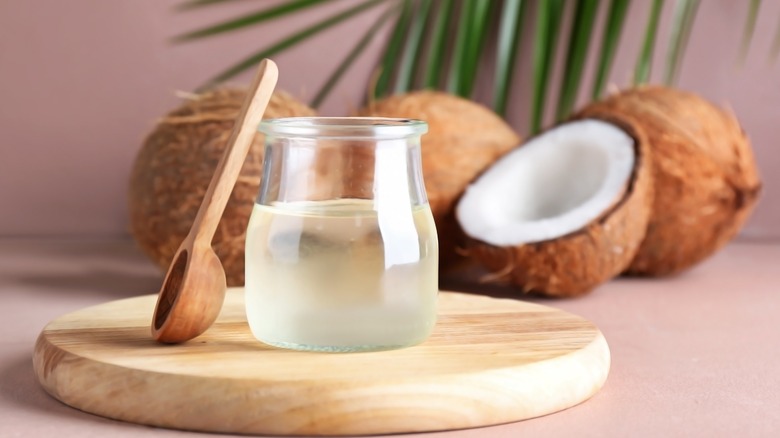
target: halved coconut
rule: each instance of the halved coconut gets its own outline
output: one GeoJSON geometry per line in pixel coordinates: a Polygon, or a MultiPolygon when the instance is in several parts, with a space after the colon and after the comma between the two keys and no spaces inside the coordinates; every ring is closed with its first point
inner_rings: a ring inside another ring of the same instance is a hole
{"type": "Polygon", "coordinates": [[[645,234],[652,201],[652,187],[647,144],[643,133],[630,124],[590,119],[562,124],[530,140],[524,145],[501,158],[467,189],[457,207],[456,214],[461,227],[472,240],[470,253],[494,274],[487,278],[513,284],[525,291],[554,296],[573,296],[585,293],[622,272],[632,260],[645,234]]]}

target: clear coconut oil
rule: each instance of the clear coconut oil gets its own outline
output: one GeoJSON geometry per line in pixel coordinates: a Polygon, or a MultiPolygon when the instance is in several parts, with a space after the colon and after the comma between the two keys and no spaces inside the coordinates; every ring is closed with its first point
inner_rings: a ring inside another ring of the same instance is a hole
{"type": "Polygon", "coordinates": [[[435,322],[435,310],[438,287],[438,250],[435,227],[428,204],[383,209],[375,200],[338,199],[323,201],[276,202],[269,205],[256,204],[249,223],[246,242],[246,306],[248,322],[254,336],[265,343],[287,348],[324,351],[358,351],[397,348],[419,343],[429,335],[435,322]]]}

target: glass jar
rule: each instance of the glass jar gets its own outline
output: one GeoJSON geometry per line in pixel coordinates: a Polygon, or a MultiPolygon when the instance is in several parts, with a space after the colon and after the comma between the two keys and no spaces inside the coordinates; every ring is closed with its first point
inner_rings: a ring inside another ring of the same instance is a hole
{"type": "Polygon", "coordinates": [[[438,286],[438,245],[435,227],[426,196],[421,171],[420,138],[427,130],[427,123],[415,120],[374,118],[286,118],[263,121],[259,129],[266,137],[263,181],[248,227],[246,241],[246,313],[253,335],[262,342],[279,347],[315,351],[344,352],[391,349],[414,345],[428,337],[435,323],[438,286]]]}

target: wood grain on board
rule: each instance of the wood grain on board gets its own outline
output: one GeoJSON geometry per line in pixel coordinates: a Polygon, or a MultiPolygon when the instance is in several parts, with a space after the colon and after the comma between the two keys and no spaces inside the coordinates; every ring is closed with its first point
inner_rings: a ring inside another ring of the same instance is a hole
{"type": "Polygon", "coordinates": [[[151,338],[149,328],[156,297],[151,295],[111,302],[67,314],[51,322],[40,335],[35,348],[34,365],[39,381],[50,395],[75,408],[98,415],[136,423],[188,430],[253,434],[307,435],[379,434],[457,429],[511,422],[548,414],[576,405],[594,395],[605,382],[611,363],[607,343],[598,329],[585,319],[545,306],[519,301],[447,292],[439,293],[439,320],[432,336],[420,346],[384,352],[336,354],[289,351],[264,345],[252,337],[244,314],[243,289],[230,289],[220,316],[206,334],[180,345],[160,345],[151,338]]]}

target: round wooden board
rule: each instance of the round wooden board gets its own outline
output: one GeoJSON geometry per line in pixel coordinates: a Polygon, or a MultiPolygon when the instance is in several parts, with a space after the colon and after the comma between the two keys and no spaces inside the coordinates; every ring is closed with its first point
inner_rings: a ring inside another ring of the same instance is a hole
{"type": "Polygon", "coordinates": [[[267,346],[253,339],[245,320],[242,289],[230,289],[221,316],[207,333],[183,345],[160,345],[151,339],[149,326],[156,298],[151,295],[111,302],[65,315],[49,323],[40,335],[35,348],[34,365],[39,380],[48,393],[68,405],[98,415],[136,423],[188,430],[253,434],[308,435],[342,435],[417,432],[475,427],[516,421],[556,412],[587,400],[603,386],[609,370],[610,358],[607,343],[598,329],[589,321],[553,308],[520,301],[446,292],[440,294],[438,325],[429,340],[419,346],[393,351],[345,354],[288,351],[267,346]]]}

